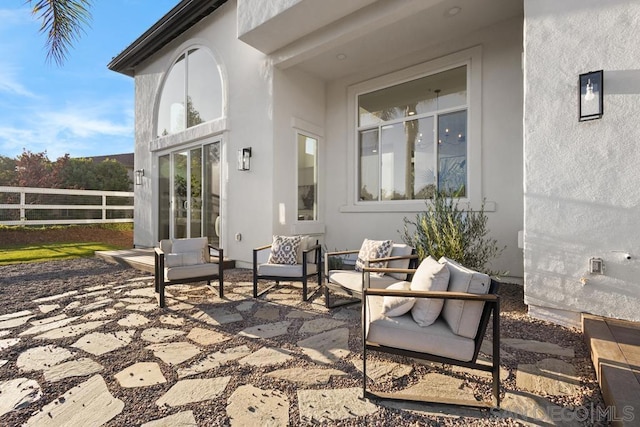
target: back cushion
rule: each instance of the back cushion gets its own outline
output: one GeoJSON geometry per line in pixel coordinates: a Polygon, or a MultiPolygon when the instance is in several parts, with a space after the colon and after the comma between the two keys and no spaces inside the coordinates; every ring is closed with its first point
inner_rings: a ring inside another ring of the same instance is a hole
{"type": "MultiPolygon", "coordinates": [[[[389,257],[401,256],[407,256],[412,254],[413,248],[405,244],[394,243],[389,257]]],[[[410,263],[410,259],[401,259],[403,260],[389,261],[387,267],[390,268],[407,269],[410,263]]],[[[388,273],[389,276],[396,278],[403,281],[407,279],[407,274],[403,273],[388,273]]]]}
{"type": "MultiPolygon", "coordinates": [[[[410,289],[414,291],[446,291],[448,286],[450,275],[447,265],[440,263],[430,256],[429,256],[420,263],[411,281],[410,289]]],[[[440,314],[443,307],[444,300],[431,298],[416,298],[415,303],[411,309],[411,313],[415,322],[422,326],[429,326],[437,319],[440,314]]]]}
{"type": "MultiPolygon", "coordinates": [[[[301,236],[300,245],[297,256],[297,264],[302,264],[303,258],[303,251],[307,250],[311,247],[315,245],[315,240],[312,236],[306,235],[301,236]]],[[[315,253],[311,251],[308,255],[307,260],[308,263],[315,263],[315,253]]]]}
{"type": "MultiPolygon", "coordinates": [[[[458,335],[469,338],[474,338],[477,330],[484,306],[484,302],[475,301],[445,300],[442,315],[452,331],[458,335]]],[[[469,269],[450,259],[443,257],[437,262],[448,265],[450,273],[450,277],[448,290],[452,292],[463,292],[482,295],[488,293],[490,285],[490,277],[486,274],[469,269]]]]}
{"type": "Polygon", "coordinates": [[[172,246],[171,253],[193,253],[197,252],[201,253],[201,257],[200,262],[202,263],[209,262],[208,240],[207,237],[200,237],[198,238],[194,238],[176,239],[172,241],[172,246]]]}

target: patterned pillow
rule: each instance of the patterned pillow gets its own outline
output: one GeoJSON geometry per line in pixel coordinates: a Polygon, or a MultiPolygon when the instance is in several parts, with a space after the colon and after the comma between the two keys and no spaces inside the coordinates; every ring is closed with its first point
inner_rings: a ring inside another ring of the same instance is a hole
{"type": "MultiPolygon", "coordinates": [[[[384,258],[389,256],[393,247],[393,242],[390,240],[377,241],[365,239],[361,247],[356,261],[355,268],[356,271],[363,271],[367,260],[371,261],[378,258],[384,258]]],[[[368,266],[376,268],[385,268],[388,262],[370,262],[368,266]]]]}
{"type": "Polygon", "coordinates": [[[271,253],[268,260],[268,264],[282,264],[293,265],[297,264],[297,256],[301,243],[301,236],[283,236],[273,235],[273,242],[271,248],[271,253]]]}

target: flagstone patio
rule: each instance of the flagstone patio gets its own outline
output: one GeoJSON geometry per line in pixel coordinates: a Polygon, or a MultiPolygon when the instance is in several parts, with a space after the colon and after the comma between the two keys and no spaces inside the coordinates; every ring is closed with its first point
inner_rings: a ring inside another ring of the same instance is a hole
{"type": "MultiPolygon", "coordinates": [[[[58,286],[55,293],[25,300],[19,310],[0,313],[0,425],[142,425],[149,426],[206,425],[305,425],[319,423],[351,425],[386,423],[426,424],[435,421],[445,424],[489,423],[511,425],[515,419],[534,424],[577,425],[582,407],[603,405],[586,349],[579,337],[561,343],[539,342],[531,337],[535,330],[521,332],[518,324],[524,320],[518,315],[511,320],[505,312],[501,378],[505,395],[502,410],[482,411],[453,407],[363,400],[361,385],[361,338],[359,305],[329,311],[318,294],[308,302],[301,302],[298,290],[285,287],[253,300],[249,272],[236,269],[225,276],[225,298],[221,300],[213,290],[201,285],[172,286],[167,293],[167,307],[161,310],[156,304],[152,276],[141,276],[109,281],[109,274],[95,276],[90,284],[58,286]],[[562,418],[552,416],[558,410],[562,410],[562,418]]],[[[428,394],[465,394],[477,398],[490,391],[491,380],[482,373],[396,358],[375,357],[369,370],[376,387],[428,394]]],[[[486,343],[482,350],[489,355],[491,346],[486,343]]],[[[566,330],[570,337],[580,334],[566,330]]],[[[536,327],[552,327],[537,322],[536,327]]]]}

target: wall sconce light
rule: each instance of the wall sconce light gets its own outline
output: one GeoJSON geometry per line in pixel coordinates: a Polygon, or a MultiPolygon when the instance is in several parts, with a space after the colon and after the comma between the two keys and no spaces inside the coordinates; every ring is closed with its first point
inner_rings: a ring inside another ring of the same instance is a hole
{"type": "Polygon", "coordinates": [[[603,114],[603,70],[579,74],[579,121],[584,121],[596,119],[600,119],[603,114]]]}
{"type": "Polygon", "coordinates": [[[139,170],[135,170],[135,185],[141,185],[142,183],[142,178],[144,175],[144,169],[137,169],[139,170]]]}
{"type": "Polygon", "coordinates": [[[251,146],[247,148],[243,148],[238,151],[238,162],[237,166],[238,170],[242,171],[246,171],[250,170],[250,159],[252,155],[252,151],[251,146]]]}

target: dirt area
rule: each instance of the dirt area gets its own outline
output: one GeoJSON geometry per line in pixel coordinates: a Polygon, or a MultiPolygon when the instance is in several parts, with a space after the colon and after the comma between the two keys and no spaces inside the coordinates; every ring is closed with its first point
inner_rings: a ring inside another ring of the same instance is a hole
{"type": "Polygon", "coordinates": [[[19,229],[0,229],[0,247],[8,247],[22,245],[60,243],[89,242],[98,242],[107,244],[122,248],[133,248],[133,230],[115,230],[107,229],[95,226],[71,226],[66,227],[19,229]]]}

